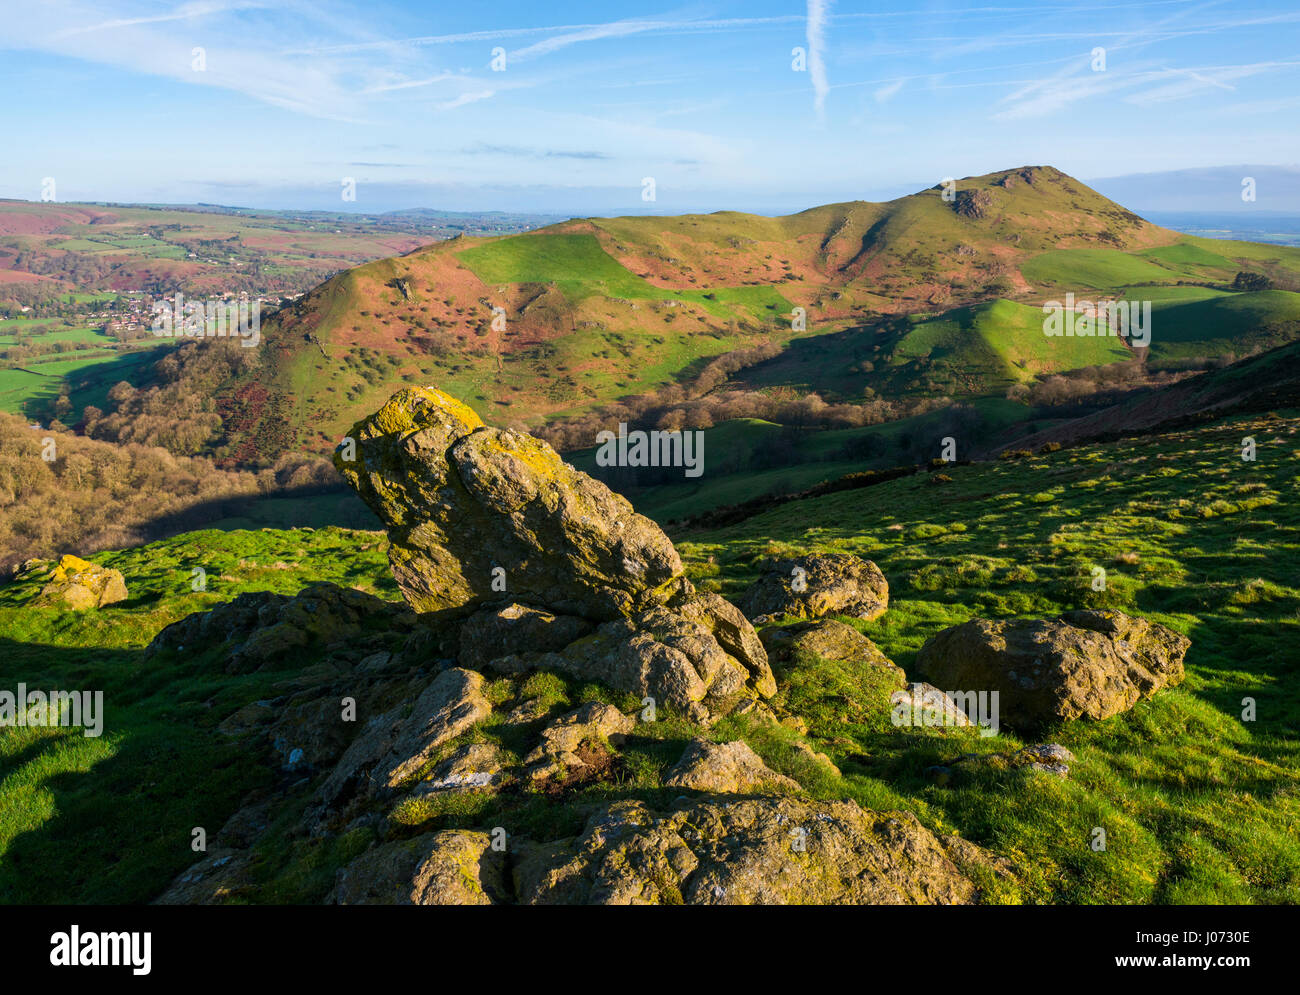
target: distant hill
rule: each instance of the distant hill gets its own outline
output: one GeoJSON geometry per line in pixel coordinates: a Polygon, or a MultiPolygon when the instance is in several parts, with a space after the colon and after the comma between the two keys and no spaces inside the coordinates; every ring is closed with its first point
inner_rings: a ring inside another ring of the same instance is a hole
{"type": "Polygon", "coordinates": [[[1109,440],[1223,418],[1228,415],[1256,413],[1300,408],[1300,342],[1293,342],[1234,364],[1170,386],[1092,414],[1016,440],[1002,449],[1036,450],[1047,444],[1075,445],[1098,440],[1109,440]]]}
{"type": "Polygon", "coordinates": [[[1256,272],[1274,288],[1300,287],[1300,249],[1195,238],[1157,227],[1051,167],[1040,165],[967,178],[884,203],[849,202],[773,218],[736,213],[574,220],[498,239],[464,236],[346,270],[265,322],[263,347],[241,360],[226,379],[206,377],[225,419],[223,450],[250,459],[257,445],[328,451],[354,421],[403,383],[433,383],[464,400],[493,422],[528,426],[680,382],[719,354],[767,343],[785,347],[784,355],[751,372],[753,385],[833,392],[852,401],[868,389],[887,396],[996,395],[1035,376],[1132,358],[1128,347],[1114,339],[1047,339],[1042,333],[1041,304],[1069,292],[1152,301],[1157,317],[1151,360],[1242,352],[1261,322],[1273,328],[1257,345],[1276,344],[1296,310],[1289,288],[1219,300],[1240,270],[1256,272]]]}

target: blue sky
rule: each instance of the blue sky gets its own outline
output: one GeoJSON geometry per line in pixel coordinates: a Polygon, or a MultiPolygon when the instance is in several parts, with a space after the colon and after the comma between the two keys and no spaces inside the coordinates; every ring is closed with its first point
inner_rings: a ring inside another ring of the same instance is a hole
{"type": "MultiPolygon", "coordinates": [[[[84,2],[0,0],[0,87],[4,88],[0,196],[37,200],[43,177],[54,177],[58,200],[224,203],[258,207],[378,210],[420,206],[456,210],[525,210],[578,214],[737,209],[776,213],[839,199],[885,199],[941,180],[1026,164],[1051,164],[1083,179],[1248,164],[1300,164],[1300,11],[1293,2],[1159,0],[1124,2],[847,3],[826,0],[698,4],[483,2],[84,2]],[[356,180],[356,202],[340,197],[344,177],[356,180]],[[644,178],[655,178],[655,202],[641,198],[644,178]],[[1096,48],[1105,48],[1105,69],[1094,70],[1096,48]],[[793,68],[795,47],[804,50],[804,71],[793,68]]],[[[1258,208],[1300,209],[1300,193],[1278,182],[1260,188],[1258,208]]],[[[1225,207],[1238,200],[1234,168],[1223,171],[1225,207]]],[[[1178,182],[1155,175],[1151,187],[1178,182]]]]}

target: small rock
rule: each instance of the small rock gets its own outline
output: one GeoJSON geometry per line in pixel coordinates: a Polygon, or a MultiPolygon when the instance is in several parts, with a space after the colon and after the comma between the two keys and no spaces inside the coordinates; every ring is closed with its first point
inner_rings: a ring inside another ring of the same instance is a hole
{"type": "Polygon", "coordinates": [[[119,571],[94,564],[67,553],[49,573],[49,579],[33,602],[33,606],[66,608],[79,611],[98,608],[125,600],[128,596],[123,574],[119,571]]]}
{"type": "Polygon", "coordinates": [[[883,574],[873,562],[850,554],[819,554],[773,561],[765,573],[748,589],[739,606],[750,619],[760,616],[783,615],[811,619],[833,614],[845,615],[869,621],[879,618],[888,608],[888,584],[883,574]]]}
{"type": "Polygon", "coordinates": [[[599,750],[609,745],[618,745],[635,727],[636,721],[633,716],[625,715],[612,706],[596,702],[591,702],[554,721],[543,730],[540,743],[524,760],[529,766],[526,777],[535,781],[566,775],[575,769],[588,766],[589,761],[579,754],[587,751],[589,759],[592,748],[599,750]]]}
{"type": "Polygon", "coordinates": [[[783,793],[801,790],[801,786],[794,780],[771,770],[747,744],[741,741],[718,744],[697,738],[689,743],[677,764],[670,769],[663,782],[664,787],[684,788],[704,792],[735,794],[771,792],[783,793]]]}

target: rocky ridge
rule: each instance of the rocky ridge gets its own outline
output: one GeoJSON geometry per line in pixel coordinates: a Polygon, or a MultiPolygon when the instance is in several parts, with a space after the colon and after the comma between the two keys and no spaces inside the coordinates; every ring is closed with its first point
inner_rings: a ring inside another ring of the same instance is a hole
{"type": "MultiPolygon", "coordinates": [[[[542,443],[485,426],[445,394],[406,389],[353,431],[356,452],[339,467],[389,526],[393,570],[407,602],[399,605],[330,584],[312,584],[295,597],[251,594],[168,626],[149,647],[145,660],[161,667],[180,654],[233,674],[262,673],[275,678],[276,695],[227,715],[218,731],[272,756],[277,776],[213,835],[210,850],[157,899],[165,903],[236,902],[253,888],[259,848],[277,812],[292,804],[304,813],[290,837],[348,854],[318,899],[343,904],[542,904],[967,903],[1016,894],[1016,868],[978,845],[930,830],[911,813],[867,811],[853,801],[813,798],[806,777],[838,779],[841,773],[807,736],[807,724],[785,709],[782,685],[812,660],[830,661],[860,691],[856,721],[885,722],[899,700],[935,714],[940,732],[968,745],[976,733],[944,688],[1000,690],[1014,716],[1039,716],[1039,701],[1054,701],[1059,718],[1103,718],[1180,677],[1186,640],[1157,625],[1115,613],[1072,613],[1052,622],[970,622],[938,634],[922,651],[917,666],[934,685],[914,682],[857,629],[825,614],[864,620],[886,610],[888,587],[875,565],[855,557],[811,557],[775,564],[746,603],[751,609],[809,590],[786,590],[783,580],[800,565],[811,589],[779,610],[788,624],[765,624],[761,636],[739,608],[691,584],[668,537],[619,497],[565,464],[542,443]],[[613,798],[649,755],[659,757],[648,794],[613,798]]],[[[1068,773],[1069,751],[1051,744],[989,759],[963,753],[944,769],[1068,773]]]]}

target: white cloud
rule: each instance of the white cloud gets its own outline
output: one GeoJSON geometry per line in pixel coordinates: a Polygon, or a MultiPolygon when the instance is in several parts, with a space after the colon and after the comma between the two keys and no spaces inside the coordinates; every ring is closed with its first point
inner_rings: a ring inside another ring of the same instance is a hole
{"type": "Polygon", "coordinates": [[[495,95],[496,91],[491,89],[475,91],[466,91],[450,101],[438,105],[440,110],[449,110],[491,98],[495,95]]]}
{"type": "Polygon", "coordinates": [[[814,93],[814,105],[819,118],[824,114],[824,107],[829,88],[824,59],[825,33],[826,24],[832,4],[832,0],[807,0],[806,34],[808,45],[808,70],[814,93]]]}
{"type": "Polygon", "coordinates": [[[885,103],[898,93],[902,88],[905,82],[900,79],[888,84],[880,87],[874,91],[874,98],[877,103],[885,103]]]}

